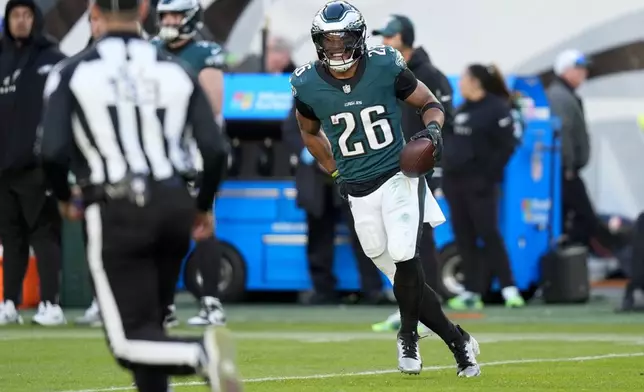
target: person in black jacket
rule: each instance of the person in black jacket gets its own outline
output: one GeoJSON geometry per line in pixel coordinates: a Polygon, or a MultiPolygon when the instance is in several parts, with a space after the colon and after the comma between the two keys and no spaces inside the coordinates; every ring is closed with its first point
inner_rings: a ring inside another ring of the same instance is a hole
{"type": "MultiPolygon", "coordinates": [[[[383,44],[390,46],[400,51],[407,63],[408,68],[413,72],[415,76],[427,86],[438,99],[444,107],[446,120],[443,130],[451,131],[454,110],[452,100],[453,90],[447,77],[431,63],[429,56],[425,50],[421,47],[414,48],[415,34],[414,27],[410,19],[401,15],[391,15],[389,22],[384,28],[374,30],[371,34],[383,37],[383,44]]],[[[402,116],[402,127],[407,139],[414,135],[418,130],[424,127],[421,118],[416,109],[401,102],[402,116]]]]}
{"type": "Polygon", "coordinates": [[[17,323],[22,321],[16,310],[28,262],[31,244],[38,261],[41,303],[33,322],[44,325],[57,325],[65,322],[64,315],[58,303],[61,256],[59,233],[60,218],[56,209],[56,203],[47,194],[45,177],[34,153],[34,149],[40,118],[44,85],[49,71],[65,56],[58,51],[57,46],[43,35],[43,15],[32,0],[11,0],[6,3],[4,29],[0,49],[0,234],[4,246],[3,267],[4,303],[0,304],[0,324],[17,323]]]}
{"type": "Polygon", "coordinates": [[[453,131],[444,133],[443,170],[443,190],[450,209],[453,230],[458,248],[463,260],[466,279],[465,284],[466,292],[450,300],[448,304],[455,309],[476,308],[482,307],[481,294],[487,290],[493,276],[499,278],[506,307],[523,307],[524,302],[514,283],[508,255],[498,225],[498,190],[503,178],[504,169],[512,154],[517,143],[512,112],[512,98],[497,67],[475,64],[468,67],[460,81],[460,91],[466,102],[456,110],[453,131]],[[483,258],[487,264],[481,269],[483,258]],[[479,249],[479,239],[483,245],[479,249]]]}

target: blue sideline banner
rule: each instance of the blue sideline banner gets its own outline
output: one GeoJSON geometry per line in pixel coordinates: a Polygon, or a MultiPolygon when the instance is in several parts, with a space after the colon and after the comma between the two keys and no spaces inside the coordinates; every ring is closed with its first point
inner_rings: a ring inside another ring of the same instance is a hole
{"type": "Polygon", "coordinates": [[[224,84],[224,99],[223,114],[226,119],[239,120],[282,120],[287,116],[292,105],[292,95],[289,82],[289,75],[237,74],[225,75],[224,84]]]}
{"type": "MultiPolygon", "coordinates": [[[[281,121],[286,118],[292,106],[292,94],[289,82],[290,74],[277,75],[255,74],[229,74],[224,76],[224,98],[223,113],[225,118],[229,120],[253,120],[257,121],[268,120],[281,121]]],[[[529,108],[535,104],[530,98],[527,102],[522,102],[524,107],[523,115],[530,118],[549,118],[550,114],[546,107],[542,108],[529,108]]],[[[454,91],[453,100],[454,104],[458,106],[463,102],[459,92],[458,85],[459,76],[450,76],[449,79],[454,91]]],[[[506,78],[509,87],[515,87],[517,77],[511,76],[506,78]]],[[[527,87],[534,85],[541,89],[538,79],[534,78],[534,83],[527,83],[527,87]]]]}

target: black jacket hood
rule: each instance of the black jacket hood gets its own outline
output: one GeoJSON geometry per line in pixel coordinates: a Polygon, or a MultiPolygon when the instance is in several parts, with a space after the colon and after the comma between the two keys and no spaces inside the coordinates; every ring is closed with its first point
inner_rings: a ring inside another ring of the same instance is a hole
{"type": "Polygon", "coordinates": [[[33,44],[39,47],[47,47],[56,45],[54,40],[44,34],[44,17],[40,9],[33,0],[9,0],[6,5],[5,10],[5,20],[3,24],[3,32],[2,45],[15,45],[15,40],[12,36],[9,30],[9,23],[8,21],[9,15],[12,9],[18,6],[25,6],[30,8],[34,14],[34,21],[29,41],[30,44],[33,44]]]}
{"type": "Polygon", "coordinates": [[[428,53],[421,47],[417,47],[419,48],[415,48],[409,61],[408,62],[408,66],[412,69],[419,65],[419,64],[426,63],[432,64],[431,63],[428,53]]]}

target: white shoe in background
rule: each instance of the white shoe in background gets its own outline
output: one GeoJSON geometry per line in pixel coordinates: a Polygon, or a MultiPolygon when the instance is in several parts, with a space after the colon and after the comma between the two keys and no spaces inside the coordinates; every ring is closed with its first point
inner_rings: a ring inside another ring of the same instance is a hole
{"type": "Polygon", "coordinates": [[[98,327],[102,326],[102,321],[100,313],[100,309],[95,298],[91,304],[89,308],[87,308],[83,316],[80,317],[75,320],[75,324],[85,326],[98,327]]]}
{"type": "Polygon", "coordinates": [[[66,320],[63,312],[61,307],[48,301],[40,302],[37,314],[33,316],[32,323],[43,326],[55,326],[62,325],[66,324],[66,320]]]}
{"type": "Polygon", "coordinates": [[[226,322],[226,317],[221,303],[218,298],[210,297],[202,297],[202,305],[198,315],[193,317],[188,320],[188,324],[192,326],[201,326],[210,325],[223,326],[226,322]]]}
{"type": "Polygon", "coordinates": [[[177,327],[180,323],[178,318],[176,314],[176,307],[173,303],[173,305],[169,305],[166,310],[166,313],[164,317],[164,323],[163,323],[165,328],[168,329],[177,327]]]}
{"type": "Polygon", "coordinates": [[[23,320],[17,310],[12,300],[8,300],[4,302],[0,302],[0,326],[4,325],[13,324],[23,324],[23,320]]]}

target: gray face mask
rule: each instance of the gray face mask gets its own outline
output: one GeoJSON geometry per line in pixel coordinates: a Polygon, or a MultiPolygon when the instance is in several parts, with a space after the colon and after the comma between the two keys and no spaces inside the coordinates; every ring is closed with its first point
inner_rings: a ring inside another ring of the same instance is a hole
{"type": "Polygon", "coordinates": [[[177,40],[181,37],[180,36],[179,30],[177,26],[162,26],[159,31],[158,36],[160,38],[164,41],[168,42],[172,42],[177,40]]]}

